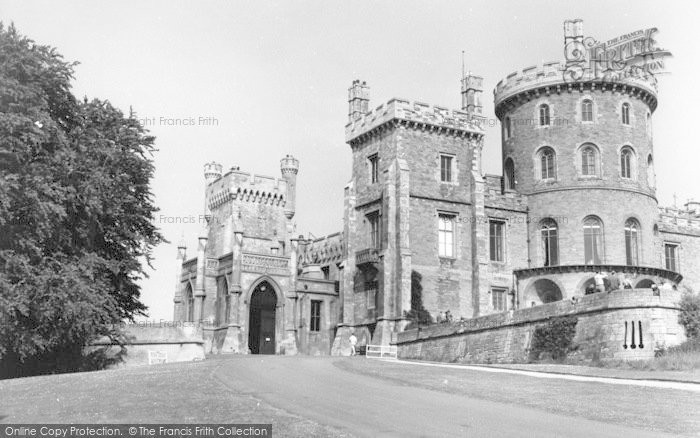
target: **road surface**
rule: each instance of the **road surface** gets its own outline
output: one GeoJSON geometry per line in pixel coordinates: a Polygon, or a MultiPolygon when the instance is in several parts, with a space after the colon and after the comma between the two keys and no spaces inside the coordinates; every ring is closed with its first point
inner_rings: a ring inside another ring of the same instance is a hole
{"type": "MultiPolygon", "coordinates": [[[[422,388],[405,383],[363,375],[343,370],[334,362],[340,360],[369,360],[364,358],[329,358],[266,356],[237,356],[222,360],[213,375],[232,389],[243,392],[277,407],[320,423],[339,428],[358,436],[412,437],[417,436],[492,437],[620,437],[675,436],[625,426],[590,420],[576,415],[563,415],[515,404],[490,401],[479,398],[422,388]]],[[[473,373],[474,379],[499,379],[494,375],[477,371],[464,371],[473,373]]],[[[575,390],[576,386],[572,386],[571,397],[576,397],[575,390]]],[[[535,379],[522,375],[521,379],[535,379]]],[[[600,403],[606,403],[603,396],[600,403]]]]}

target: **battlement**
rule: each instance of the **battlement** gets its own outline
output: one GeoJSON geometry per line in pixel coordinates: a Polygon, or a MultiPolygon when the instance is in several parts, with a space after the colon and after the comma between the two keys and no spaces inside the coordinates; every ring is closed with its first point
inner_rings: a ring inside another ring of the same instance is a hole
{"type": "Polygon", "coordinates": [[[683,233],[688,233],[700,236],[700,212],[688,209],[682,209],[671,207],[659,207],[660,223],[660,231],[683,233]]]}
{"type": "Polygon", "coordinates": [[[281,167],[281,171],[283,175],[288,174],[297,174],[299,169],[299,160],[289,154],[282,158],[280,162],[281,167]]]}
{"type": "Polygon", "coordinates": [[[345,253],[344,236],[342,232],[338,232],[303,244],[300,248],[299,255],[299,265],[302,266],[308,264],[321,264],[321,265],[341,262],[345,253]]]}
{"type": "Polygon", "coordinates": [[[462,86],[461,90],[464,91],[469,90],[467,89],[483,90],[483,77],[469,74],[462,79],[462,86]]]}
{"type": "Polygon", "coordinates": [[[208,186],[206,190],[206,197],[209,208],[213,209],[229,201],[236,200],[244,202],[252,202],[280,206],[284,206],[287,198],[288,184],[285,179],[253,174],[241,171],[236,169],[231,170],[208,186]]]}
{"type": "Polygon", "coordinates": [[[395,98],[386,103],[348,123],[345,130],[347,143],[395,119],[415,123],[420,125],[451,130],[482,136],[484,132],[481,126],[482,118],[470,115],[466,112],[457,110],[451,110],[444,107],[401,99],[395,98]]]}
{"type": "Polygon", "coordinates": [[[218,179],[222,176],[222,170],[223,168],[221,164],[215,162],[211,162],[204,165],[204,173],[206,184],[210,184],[218,179]]]}
{"type": "Polygon", "coordinates": [[[574,79],[570,76],[571,70],[567,71],[566,64],[556,61],[528,67],[510,74],[500,81],[494,90],[494,100],[496,107],[506,100],[521,93],[543,87],[553,87],[555,92],[560,92],[561,90],[576,89],[584,83],[611,84],[617,84],[640,88],[655,96],[657,92],[657,81],[652,75],[642,76],[632,76],[626,75],[624,70],[617,73],[603,75],[590,69],[584,69],[578,72],[583,76],[574,79]]]}

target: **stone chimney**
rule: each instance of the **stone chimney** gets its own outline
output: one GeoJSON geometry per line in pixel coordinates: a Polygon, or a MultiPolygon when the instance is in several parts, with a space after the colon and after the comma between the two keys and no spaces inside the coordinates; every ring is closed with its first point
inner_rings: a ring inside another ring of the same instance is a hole
{"type": "Polygon", "coordinates": [[[573,20],[568,20],[564,21],[565,42],[568,42],[569,39],[583,39],[583,21],[580,19],[575,19],[573,20]]]}
{"type": "Polygon", "coordinates": [[[365,81],[360,82],[360,80],[354,80],[351,87],[348,90],[349,95],[348,99],[349,105],[349,121],[351,122],[360,118],[369,112],[369,87],[365,81]]]}
{"type": "Polygon", "coordinates": [[[462,96],[462,110],[471,115],[477,116],[481,116],[483,107],[482,106],[481,96],[483,91],[483,77],[467,73],[462,80],[461,92],[462,96]]]}

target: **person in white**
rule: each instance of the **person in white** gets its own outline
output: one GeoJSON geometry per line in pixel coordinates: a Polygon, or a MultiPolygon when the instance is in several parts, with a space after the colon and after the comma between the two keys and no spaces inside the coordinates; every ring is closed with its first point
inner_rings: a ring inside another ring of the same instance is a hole
{"type": "Polygon", "coordinates": [[[351,354],[352,356],[356,355],[356,349],[357,339],[353,332],[349,338],[349,340],[351,348],[351,354]]]}
{"type": "Polygon", "coordinates": [[[664,281],[660,289],[663,291],[672,291],[673,289],[673,288],[670,282],[666,281],[664,281]]]}
{"type": "Polygon", "coordinates": [[[594,275],[594,279],[596,286],[597,292],[605,292],[605,290],[604,279],[608,276],[599,271],[594,275]]]}

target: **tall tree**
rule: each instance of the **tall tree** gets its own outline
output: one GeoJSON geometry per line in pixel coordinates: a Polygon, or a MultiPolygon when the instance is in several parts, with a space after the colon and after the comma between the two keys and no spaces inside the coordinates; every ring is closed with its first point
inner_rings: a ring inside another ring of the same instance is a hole
{"type": "Polygon", "coordinates": [[[94,339],[105,336],[120,340],[119,323],[144,313],[145,307],[139,300],[138,280],[146,275],[142,260],[149,264],[152,248],[164,239],[152,223],[156,209],[149,186],[154,170],[151,158],[154,141],[130,113],[128,117],[107,102],[96,100],[78,102],[70,92],[74,64],[65,62],[54,48],[39,45],[18,33],[13,25],[6,29],[0,22],[0,374],[5,377],[89,369],[105,365],[101,353],[84,348],[94,339]]]}

